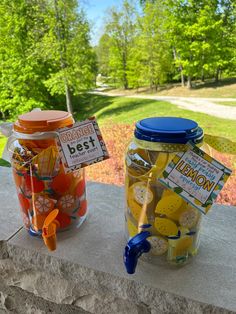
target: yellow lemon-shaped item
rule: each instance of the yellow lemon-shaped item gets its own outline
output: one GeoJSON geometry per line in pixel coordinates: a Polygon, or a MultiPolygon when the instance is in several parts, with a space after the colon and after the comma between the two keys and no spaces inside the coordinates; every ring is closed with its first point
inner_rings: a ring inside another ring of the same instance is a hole
{"type": "Polygon", "coordinates": [[[134,237],[137,233],[138,235],[138,228],[133,224],[129,218],[127,218],[127,226],[128,232],[130,237],[134,237]]]}
{"type": "Polygon", "coordinates": [[[177,194],[173,194],[162,198],[157,204],[155,212],[159,214],[165,215],[168,216],[180,209],[183,204],[183,200],[177,194]]]}
{"type": "Polygon", "coordinates": [[[147,185],[145,182],[136,182],[138,183],[134,183],[129,189],[129,193],[137,203],[143,205],[144,203],[148,204],[152,202],[153,198],[153,194],[151,190],[147,185]]]}
{"type": "Polygon", "coordinates": [[[140,221],[141,219],[144,220],[140,223],[146,224],[147,222],[147,217],[145,212],[143,212],[142,206],[137,203],[136,201],[131,198],[128,199],[128,204],[130,211],[132,215],[136,221],[140,221]]]}
{"type": "Polygon", "coordinates": [[[197,210],[193,208],[189,207],[189,208],[181,213],[179,218],[179,222],[181,226],[187,228],[191,228],[195,226],[198,220],[199,214],[197,210]]]}
{"type": "Polygon", "coordinates": [[[155,220],[154,225],[157,231],[161,234],[165,236],[177,235],[178,233],[178,229],[175,223],[172,221],[168,219],[164,218],[157,217],[155,220]]]}
{"type": "Polygon", "coordinates": [[[151,251],[150,251],[152,254],[157,256],[162,255],[167,252],[168,248],[168,241],[162,237],[158,236],[152,236],[147,238],[148,242],[150,242],[151,246],[151,251]]]}

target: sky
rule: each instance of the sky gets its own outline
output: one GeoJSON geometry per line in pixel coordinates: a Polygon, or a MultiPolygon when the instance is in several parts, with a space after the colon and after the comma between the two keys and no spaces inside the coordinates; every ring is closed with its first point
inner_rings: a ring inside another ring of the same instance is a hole
{"type": "Polygon", "coordinates": [[[83,7],[87,15],[89,21],[91,25],[91,42],[93,46],[97,44],[103,32],[103,24],[104,18],[106,14],[107,9],[113,6],[120,6],[122,2],[122,0],[85,0],[81,3],[83,3],[83,7]]]}

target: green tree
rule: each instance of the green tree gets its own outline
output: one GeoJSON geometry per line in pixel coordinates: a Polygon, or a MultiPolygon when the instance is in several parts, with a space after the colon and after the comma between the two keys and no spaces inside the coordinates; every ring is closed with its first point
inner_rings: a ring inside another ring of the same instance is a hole
{"type": "Polygon", "coordinates": [[[95,54],[89,43],[89,26],[83,13],[78,7],[77,1],[73,0],[3,0],[0,5],[0,108],[3,118],[8,114],[11,116],[30,110],[35,107],[53,107],[54,104],[58,104],[61,97],[66,95],[67,110],[72,112],[71,95],[77,95],[80,91],[94,86],[97,67],[96,64],[95,54]]]}
{"type": "Polygon", "coordinates": [[[133,69],[133,79],[137,78],[138,82],[142,82],[140,75],[148,81],[151,89],[155,88],[157,90],[159,85],[167,80],[168,73],[172,72],[172,57],[166,29],[164,27],[164,23],[166,16],[165,6],[159,2],[153,3],[147,2],[144,8],[142,16],[138,18],[138,25],[139,29],[133,50],[133,66],[129,68],[133,69]]]}
{"type": "Polygon", "coordinates": [[[96,73],[97,71],[95,53],[89,42],[89,25],[82,11],[78,9],[78,5],[76,0],[49,0],[47,16],[45,16],[45,23],[49,26],[44,35],[41,45],[41,53],[44,54],[45,61],[49,62],[52,66],[52,70],[48,79],[44,82],[52,95],[66,95],[67,110],[72,113],[72,95],[77,95],[81,90],[85,90],[94,86],[96,73]]]}
{"type": "Polygon", "coordinates": [[[180,70],[182,75],[182,83],[184,83],[183,79],[185,74],[188,79],[188,87],[191,88],[192,84],[192,78],[202,76],[203,79],[204,73],[212,75],[213,71],[216,75],[216,79],[218,79],[219,70],[223,70],[230,64],[232,56],[232,36],[230,30],[232,24],[229,16],[225,21],[225,7],[221,4],[224,2],[217,0],[209,0],[196,1],[190,0],[186,1],[180,0],[168,1],[168,11],[169,13],[167,21],[168,28],[170,29],[169,36],[174,54],[175,64],[180,70]]]}
{"type": "Polygon", "coordinates": [[[106,34],[109,36],[110,40],[109,59],[110,75],[115,78],[122,84],[125,89],[128,89],[129,85],[128,78],[128,63],[130,59],[130,54],[134,41],[136,27],[135,26],[135,10],[132,4],[125,0],[123,3],[122,10],[120,11],[114,8],[111,9],[109,19],[106,25],[106,34]]]}
{"type": "Polygon", "coordinates": [[[41,34],[38,29],[41,22],[37,17],[37,13],[39,9],[39,4],[35,1],[31,1],[30,5],[26,0],[2,0],[0,6],[0,108],[3,119],[8,115],[13,115],[30,110],[34,107],[44,107],[47,103],[47,99],[48,93],[43,83],[43,80],[47,71],[47,65],[41,61],[36,52],[36,44],[41,38],[41,34]]]}
{"type": "Polygon", "coordinates": [[[102,35],[96,48],[96,53],[98,62],[99,72],[104,76],[108,77],[110,73],[109,61],[110,59],[110,48],[111,42],[110,44],[111,39],[108,34],[106,34],[106,33],[102,35]]]}

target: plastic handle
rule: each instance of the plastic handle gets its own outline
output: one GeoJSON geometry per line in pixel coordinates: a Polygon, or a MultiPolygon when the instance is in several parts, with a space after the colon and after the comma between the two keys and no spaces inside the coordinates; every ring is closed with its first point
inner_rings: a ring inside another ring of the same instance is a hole
{"type": "Polygon", "coordinates": [[[137,265],[138,259],[143,253],[146,253],[150,251],[151,247],[150,243],[146,240],[149,236],[151,236],[150,232],[146,231],[145,231],[138,234],[132,238],[130,239],[125,248],[124,255],[124,263],[128,274],[134,274],[137,265]]]}

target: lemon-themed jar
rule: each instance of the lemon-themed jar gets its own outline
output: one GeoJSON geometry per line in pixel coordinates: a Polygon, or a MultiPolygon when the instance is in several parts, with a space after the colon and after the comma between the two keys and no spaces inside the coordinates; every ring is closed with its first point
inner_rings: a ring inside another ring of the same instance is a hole
{"type": "Polygon", "coordinates": [[[125,176],[126,198],[125,220],[127,237],[129,241],[125,249],[124,260],[128,273],[134,273],[138,258],[142,253],[154,262],[163,263],[170,262],[168,263],[179,265],[186,263],[192,256],[196,255],[199,245],[199,235],[201,223],[201,213],[171,189],[168,189],[158,181],[160,176],[166,167],[176,155],[176,153],[186,150],[186,144],[190,142],[199,147],[208,154],[211,154],[210,147],[203,143],[203,131],[196,122],[188,119],[169,117],[155,117],[142,120],[136,123],[134,137],[128,146],[125,158],[126,173],[125,176]]]}

